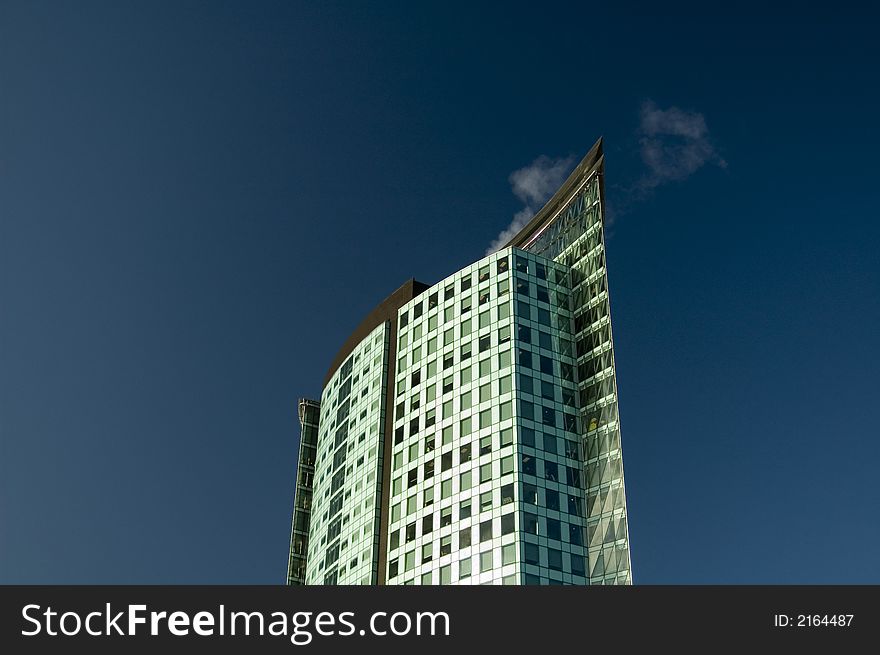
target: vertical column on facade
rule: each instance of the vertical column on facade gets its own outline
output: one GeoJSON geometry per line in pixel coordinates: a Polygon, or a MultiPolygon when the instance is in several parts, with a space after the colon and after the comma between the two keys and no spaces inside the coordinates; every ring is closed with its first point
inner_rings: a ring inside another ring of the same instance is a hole
{"type": "Polygon", "coordinates": [[[300,438],[293,517],[292,522],[287,585],[304,585],[308,550],[308,538],[312,501],[314,468],[318,436],[320,405],[316,400],[300,399],[298,406],[298,412],[300,423],[300,438]]]}
{"type": "Polygon", "coordinates": [[[586,186],[580,198],[583,234],[568,251],[565,258],[572,267],[573,304],[578,367],[579,402],[581,410],[587,491],[587,535],[590,584],[631,584],[631,577],[616,383],[605,255],[604,234],[598,175],[593,183],[586,186]]]}

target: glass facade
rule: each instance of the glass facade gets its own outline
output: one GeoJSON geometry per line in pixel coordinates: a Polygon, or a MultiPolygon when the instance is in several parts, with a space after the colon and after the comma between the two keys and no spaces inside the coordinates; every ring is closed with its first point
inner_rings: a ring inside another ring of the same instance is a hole
{"type": "Polygon", "coordinates": [[[322,393],[314,483],[314,491],[305,584],[376,584],[379,558],[379,529],[384,441],[384,409],[388,356],[388,325],[383,323],[363,340],[331,378],[322,393]]]}
{"type": "Polygon", "coordinates": [[[420,286],[389,306],[390,296],[373,330],[332,373],[321,397],[305,584],[632,584],[602,219],[602,159],[600,142],[585,158],[550,202],[507,246],[430,287],[420,286]]]}
{"type": "Polygon", "coordinates": [[[313,487],[314,467],[318,437],[318,427],[320,407],[316,401],[302,399],[299,404],[298,410],[301,430],[292,526],[288,572],[288,585],[305,584],[306,565],[313,487]]]}

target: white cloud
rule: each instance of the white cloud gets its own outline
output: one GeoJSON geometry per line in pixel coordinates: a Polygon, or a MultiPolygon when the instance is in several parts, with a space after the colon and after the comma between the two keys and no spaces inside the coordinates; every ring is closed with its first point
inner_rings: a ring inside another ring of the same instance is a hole
{"type": "Polygon", "coordinates": [[[674,106],[662,110],[650,99],[642,105],[638,132],[642,160],[648,170],[636,184],[636,190],[647,191],[669,182],[685,180],[709,162],[724,168],[727,164],[718,154],[710,139],[704,116],[700,113],[684,111],[674,106]]]}
{"type": "Polygon", "coordinates": [[[502,247],[525,226],[543,205],[564,182],[574,163],[574,157],[552,158],[542,155],[536,159],[529,165],[513,172],[509,177],[513,194],[526,205],[515,214],[509,226],[499,234],[486,251],[486,254],[491,254],[502,247]]]}

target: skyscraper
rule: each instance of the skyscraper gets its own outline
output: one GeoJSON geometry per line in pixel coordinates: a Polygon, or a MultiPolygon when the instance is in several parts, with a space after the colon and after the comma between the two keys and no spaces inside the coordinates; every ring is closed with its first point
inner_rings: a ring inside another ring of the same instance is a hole
{"type": "Polygon", "coordinates": [[[504,247],[431,286],[410,280],[373,310],[344,344],[329,368],[320,401],[300,401],[301,436],[288,584],[631,584],[631,572],[604,242],[604,161],[600,139],[536,216],[504,247]]]}

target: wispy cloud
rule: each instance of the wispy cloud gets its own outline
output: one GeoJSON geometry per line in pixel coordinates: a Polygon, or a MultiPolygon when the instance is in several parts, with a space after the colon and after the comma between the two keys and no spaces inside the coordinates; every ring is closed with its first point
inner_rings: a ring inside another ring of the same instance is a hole
{"type": "Polygon", "coordinates": [[[575,157],[553,158],[542,155],[527,166],[510,173],[509,180],[514,194],[525,206],[516,213],[508,227],[502,231],[486,250],[486,254],[491,254],[502,247],[527,224],[535,214],[562,184],[575,162],[575,157]]]}
{"type": "Polygon", "coordinates": [[[686,111],[674,106],[664,109],[659,108],[653,101],[649,100],[642,104],[638,133],[641,157],[648,171],[635,183],[635,191],[646,192],[664,184],[686,179],[705,165],[711,163],[724,168],[728,165],[717,153],[711,140],[704,116],[699,112],[686,111]]]}

